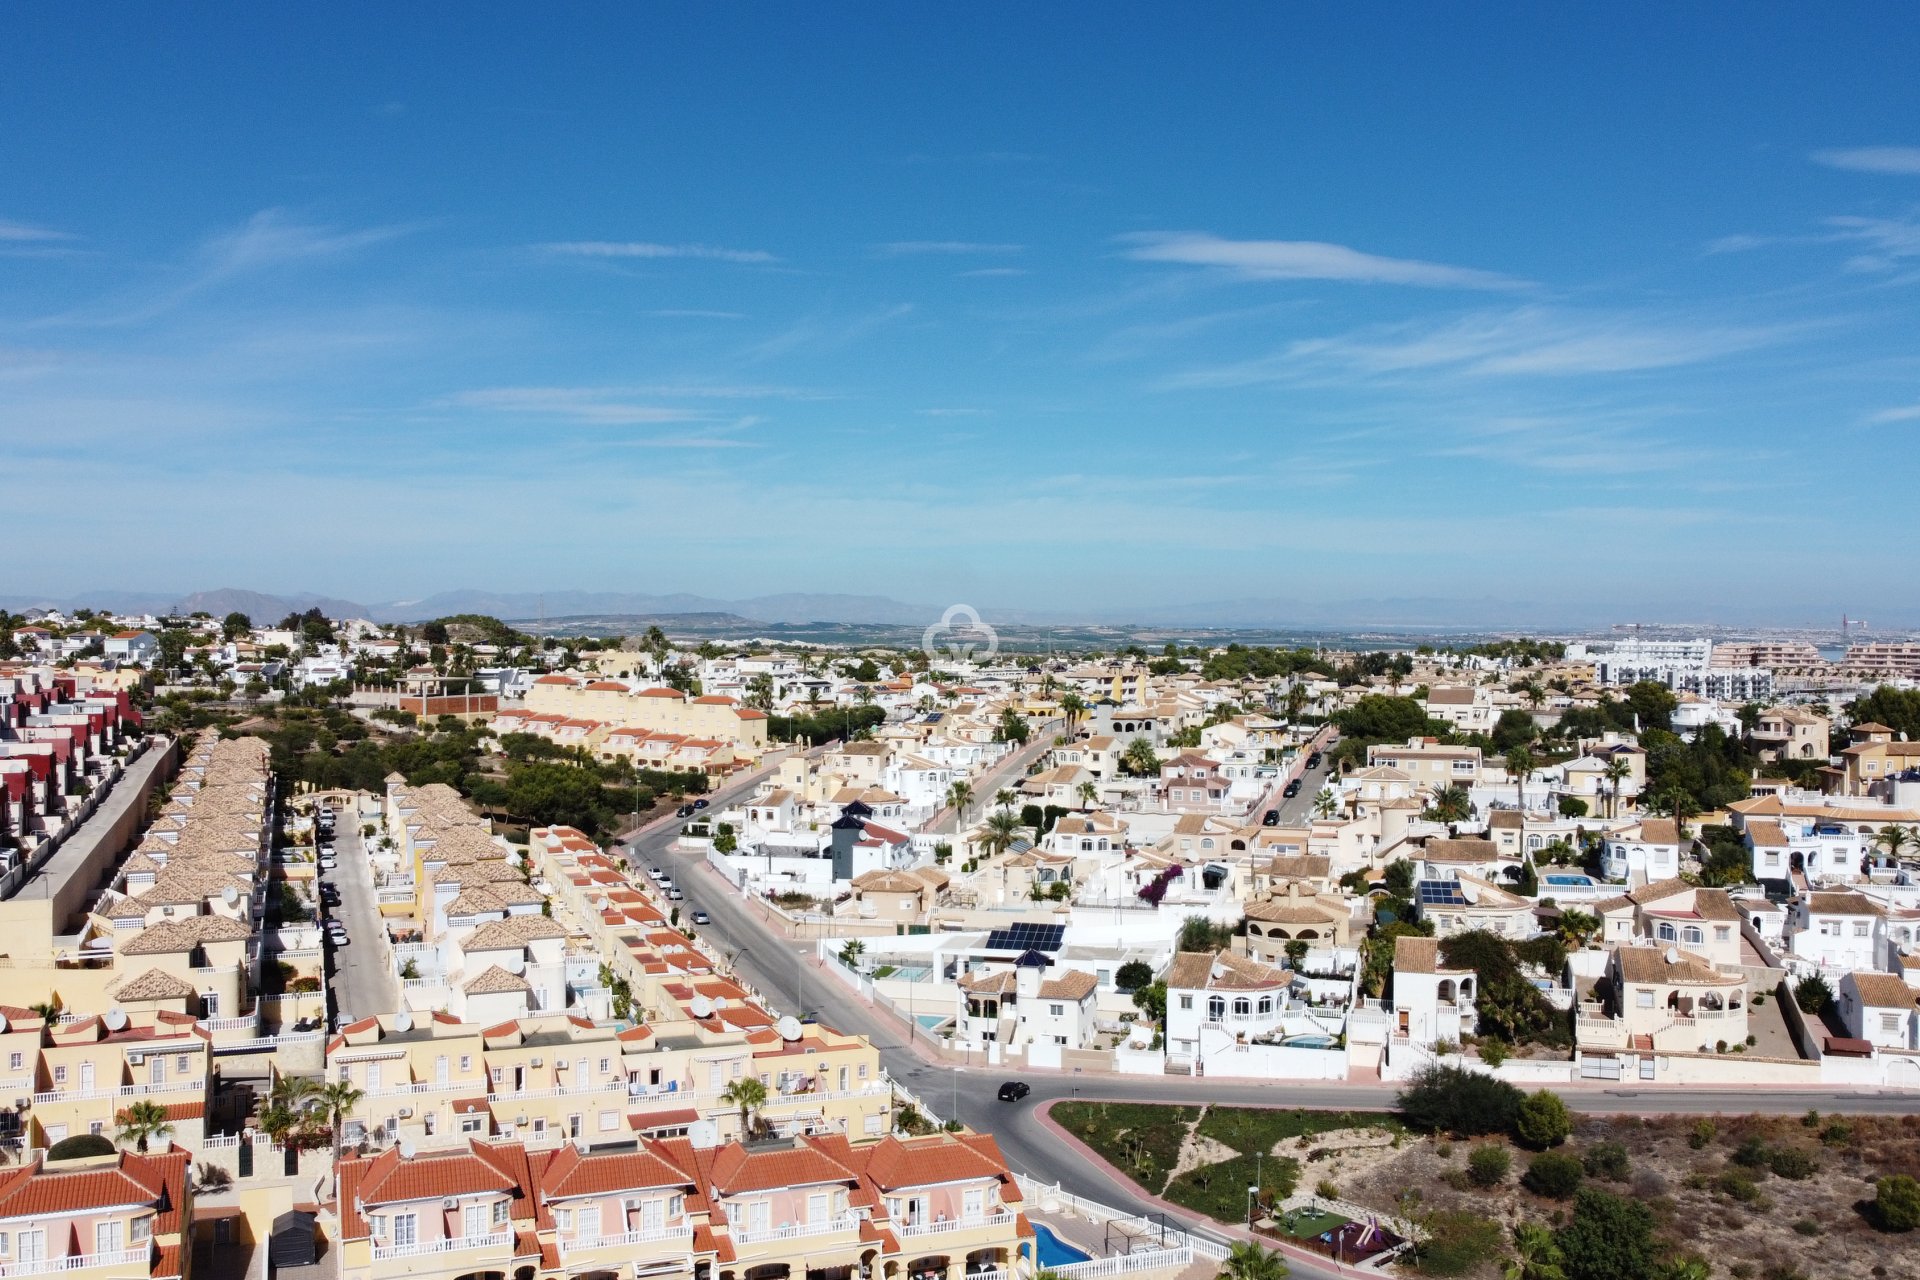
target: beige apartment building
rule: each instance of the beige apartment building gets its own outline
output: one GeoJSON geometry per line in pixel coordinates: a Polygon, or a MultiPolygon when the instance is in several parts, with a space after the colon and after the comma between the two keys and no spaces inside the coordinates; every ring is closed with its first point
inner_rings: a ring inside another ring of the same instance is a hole
{"type": "Polygon", "coordinates": [[[758,756],[768,745],[768,718],[765,712],[744,706],[733,698],[718,695],[694,696],[662,686],[634,691],[622,682],[552,674],[537,678],[523,701],[528,711],[594,721],[617,728],[628,727],[701,739],[716,739],[734,746],[744,756],[758,756]]]}

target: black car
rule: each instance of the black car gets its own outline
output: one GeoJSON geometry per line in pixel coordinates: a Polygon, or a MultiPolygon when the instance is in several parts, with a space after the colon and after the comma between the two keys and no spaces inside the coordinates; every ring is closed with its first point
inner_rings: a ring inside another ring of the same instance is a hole
{"type": "Polygon", "coordinates": [[[1278,825],[1280,816],[1278,809],[1270,809],[1264,812],[1262,820],[1262,826],[1273,827],[1278,825]]]}
{"type": "Polygon", "coordinates": [[[693,805],[682,805],[677,810],[677,816],[681,818],[691,817],[695,811],[693,805]]]}
{"type": "Polygon", "coordinates": [[[1287,784],[1283,792],[1284,797],[1289,798],[1297,797],[1301,789],[1301,779],[1295,778],[1287,784]]]}
{"type": "Polygon", "coordinates": [[[704,799],[697,799],[693,801],[692,807],[697,810],[708,808],[708,801],[704,799]]]}
{"type": "Polygon", "coordinates": [[[1310,754],[1307,761],[1307,767],[1310,769],[1319,767],[1322,760],[1322,754],[1316,751],[1310,754]]]}
{"type": "Polygon", "coordinates": [[[1023,1081],[1011,1080],[1003,1083],[998,1090],[998,1099],[1004,1102],[1018,1101],[1026,1097],[1030,1092],[1030,1086],[1023,1081]]]}

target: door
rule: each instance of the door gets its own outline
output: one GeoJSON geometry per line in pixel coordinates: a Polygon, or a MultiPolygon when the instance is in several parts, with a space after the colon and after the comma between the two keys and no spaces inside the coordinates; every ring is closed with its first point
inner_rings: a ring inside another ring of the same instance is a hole
{"type": "Polygon", "coordinates": [[[665,1201],[658,1199],[649,1199],[640,1204],[640,1229],[647,1232],[657,1232],[665,1229],[665,1201]]]}
{"type": "Polygon", "coordinates": [[[436,1059],[435,1068],[435,1079],[437,1085],[444,1086],[449,1083],[449,1063],[447,1057],[441,1056],[436,1059]]]}
{"type": "Polygon", "coordinates": [[[90,1061],[80,1063],[79,1088],[83,1093],[92,1091],[95,1080],[95,1071],[94,1064],[90,1061]]]}
{"type": "Polygon", "coordinates": [[[166,1079],[165,1057],[161,1055],[154,1055],[149,1060],[149,1084],[163,1084],[166,1079]]]}
{"type": "Polygon", "coordinates": [[[472,1239],[483,1237],[487,1234],[487,1208],[479,1204],[467,1204],[463,1210],[463,1236],[472,1239]]]}
{"type": "Polygon", "coordinates": [[[811,1193],[808,1198],[807,1219],[810,1224],[819,1225],[823,1224],[827,1221],[829,1212],[829,1197],[825,1192],[811,1193]]]}
{"type": "Polygon", "coordinates": [[[94,1236],[94,1254],[107,1254],[120,1252],[124,1246],[123,1237],[123,1223],[118,1219],[96,1222],[94,1236]]]}
{"type": "Polygon", "coordinates": [[[18,1230],[15,1234],[15,1260],[22,1264],[37,1263],[45,1259],[45,1233],[43,1229],[18,1230]]]}
{"type": "Polygon", "coordinates": [[[980,1221],[985,1215],[985,1192],[983,1188],[965,1190],[963,1204],[963,1216],[966,1221],[980,1221]]]}

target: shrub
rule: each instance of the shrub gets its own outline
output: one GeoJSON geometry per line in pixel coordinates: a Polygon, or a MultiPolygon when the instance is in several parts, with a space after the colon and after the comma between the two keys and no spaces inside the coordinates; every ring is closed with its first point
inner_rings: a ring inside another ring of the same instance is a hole
{"type": "Polygon", "coordinates": [[[1735,1164],[1751,1169],[1759,1170],[1768,1167],[1771,1162],[1772,1152],[1764,1140],[1757,1136],[1749,1136],[1740,1143],[1730,1158],[1735,1164]]]}
{"type": "Polygon", "coordinates": [[[1715,1189],[1736,1201],[1743,1203],[1753,1203],[1762,1196],[1752,1177],[1744,1171],[1737,1169],[1728,1169],[1715,1181],[1715,1189]]]}
{"type": "Polygon", "coordinates": [[[1338,1186],[1330,1180],[1322,1179],[1316,1185],[1315,1192],[1319,1198],[1327,1200],[1337,1200],[1339,1197],[1338,1186]]]}
{"type": "Polygon", "coordinates": [[[1819,1223],[1811,1219],[1803,1218],[1795,1221],[1792,1225],[1795,1232],[1803,1236],[1811,1237],[1821,1235],[1823,1230],[1819,1223]]]}
{"type": "Polygon", "coordinates": [[[1595,1144],[1585,1150],[1581,1155],[1582,1164],[1587,1176],[1615,1181],[1625,1181],[1630,1177],[1631,1167],[1628,1152],[1621,1143],[1608,1141],[1595,1144]]]}
{"type": "Polygon", "coordinates": [[[1800,1122],[1803,1127],[1811,1129],[1817,1128],[1820,1123],[1820,1112],[1816,1109],[1809,1109],[1801,1118],[1800,1122]]]}
{"type": "Polygon", "coordinates": [[[1518,1108],[1514,1123],[1514,1132],[1523,1144],[1542,1151],[1563,1141],[1572,1133],[1572,1119],[1563,1101],[1551,1091],[1542,1090],[1525,1098],[1518,1108]]]}
{"type": "Polygon", "coordinates": [[[1508,1048],[1502,1041],[1495,1039],[1485,1039],[1478,1045],[1481,1061],[1490,1068],[1497,1068],[1509,1058],[1508,1048]]]}
{"type": "Polygon", "coordinates": [[[1822,1143],[1831,1146],[1845,1146],[1853,1137],[1853,1126],[1845,1120],[1836,1120],[1826,1125],[1821,1131],[1819,1137],[1822,1143]]]}
{"type": "Polygon", "coordinates": [[[1584,1172],[1581,1162],[1571,1155],[1554,1152],[1545,1152],[1533,1158],[1521,1180],[1524,1187],[1535,1194],[1552,1199],[1566,1199],[1574,1195],[1579,1188],[1584,1172]]]}
{"type": "Polygon", "coordinates": [[[1772,1152],[1768,1166],[1777,1177],[1793,1180],[1804,1180],[1813,1176],[1820,1168],[1819,1162],[1805,1152],[1792,1148],[1781,1148],[1772,1152]]]}
{"type": "Polygon", "coordinates": [[[1872,1217],[1876,1226],[1885,1231],[1904,1232],[1920,1228],[1920,1183],[1909,1175],[1897,1174],[1880,1178],[1876,1184],[1876,1194],[1872,1206],[1872,1217]]]}
{"type": "Polygon", "coordinates": [[[1635,1280],[1655,1274],[1654,1214],[1647,1206],[1594,1188],[1582,1188],[1576,1197],[1572,1221],[1555,1236],[1564,1260],[1565,1274],[1575,1280],[1635,1280]]]}
{"type": "Polygon", "coordinates": [[[50,1162],[113,1154],[116,1149],[114,1143],[103,1135],[87,1133],[74,1135],[56,1142],[47,1152],[46,1159],[50,1162]]]}
{"type": "Polygon", "coordinates": [[[1398,1097],[1398,1107],[1412,1126],[1430,1131],[1478,1135],[1508,1131],[1514,1127],[1524,1095],[1514,1086],[1489,1075],[1452,1066],[1431,1066],[1416,1074],[1398,1097]]]}
{"type": "Polygon", "coordinates": [[[1818,1015],[1823,1013],[1833,1004],[1833,993],[1823,978],[1815,973],[1799,980],[1793,991],[1795,1002],[1803,1013],[1818,1015]]]}
{"type": "Polygon", "coordinates": [[[1468,1157],[1468,1177],[1475,1186],[1485,1189],[1500,1185],[1507,1179],[1511,1165],[1511,1158],[1507,1149],[1502,1146],[1488,1144],[1475,1147],[1468,1157]]]}
{"type": "Polygon", "coordinates": [[[1700,1150],[1711,1144],[1717,1135],[1717,1126],[1713,1120],[1705,1117],[1696,1120],[1688,1140],[1691,1149],[1700,1150]]]}

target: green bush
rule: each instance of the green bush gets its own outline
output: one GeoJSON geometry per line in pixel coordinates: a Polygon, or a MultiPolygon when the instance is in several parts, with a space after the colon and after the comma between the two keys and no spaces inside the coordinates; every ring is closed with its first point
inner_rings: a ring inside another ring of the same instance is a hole
{"type": "Polygon", "coordinates": [[[1615,1181],[1627,1181],[1631,1174],[1631,1165],[1627,1149],[1620,1143],[1608,1141],[1594,1144],[1581,1153],[1582,1164],[1587,1176],[1615,1181]]]}
{"type": "Polygon", "coordinates": [[[1514,1122],[1514,1132],[1523,1144],[1542,1151],[1563,1141],[1572,1133],[1572,1118],[1563,1101],[1551,1091],[1542,1090],[1525,1098],[1518,1108],[1514,1122]]]}
{"type": "Polygon", "coordinates": [[[1752,1176],[1740,1169],[1727,1169],[1715,1182],[1715,1189],[1736,1201],[1743,1203],[1753,1203],[1761,1199],[1761,1193],[1752,1176]]]}
{"type": "Polygon", "coordinates": [[[1487,1074],[1451,1066],[1431,1066],[1416,1074],[1398,1097],[1399,1108],[1410,1125],[1427,1131],[1479,1135],[1513,1130],[1525,1095],[1516,1087],[1487,1074]]]}
{"type": "Polygon", "coordinates": [[[1653,1213],[1646,1205],[1594,1188],[1582,1188],[1576,1197],[1572,1221],[1555,1235],[1569,1280],[1639,1280],[1656,1274],[1653,1213]]]}
{"type": "Polygon", "coordinates": [[[1746,1168],[1758,1170],[1767,1168],[1771,1164],[1772,1150],[1764,1140],[1756,1135],[1744,1138],[1729,1159],[1736,1164],[1746,1168]]]}
{"type": "Polygon", "coordinates": [[[1905,1232],[1920,1228],[1920,1183],[1909,1175],[1897,1174],[1881,1178],[1876,1184],[1876,1194],[1872,1206],[1872,1219],[1882,1231],[1905,1232]]]}
{"type": "Polygon", "coordinates": [[[1717,1126],[1713,1120],[1705,1117],[1696,1120],[1688,1140],[1689,1147],[1696,1150],[1703,1149],[1712,1143],[1717,1135],[1717,1126]]]}
{"type": "Polygon", "coordinates": [[[1509,1174],[1511,1163],[1510,1152],[1502,1146],[1488,1144],[1475,1147],[1468,1158],[1468,1177],[1474,1185],[1484,1189],[1495,1187],[1503,1183],[1509,1174]]]}
{"type": "Polygon", "coordinates": [[[1823,978],[1816,974],[1801,979],[1793,989],[1795,1002],[1803,1013],[1817,1015],[1824,1013],[1833,1003],[1833,993],[1823,978]]]}
{"type": "Polygon", "coordinates": [[[55,1143],[47,1152],[46,1159],[50,1162],[113,1154],[116,1148],[113,1142],[103,1135],[87,1133],[70,1136],[55,1143]]]}
{"type": "Polygon", "coordinates": [[[1780,1148],[1771,1153],[1768,1166],[1777,1177],[1793,1180],[1804,1180],[1813,1176],[1820,1168],[1819,1162],[1805,1152],[1791,1148],[1780,1148]]]}
{"type": "Polygon", "coordinates": [[[1533,1158],[1521,1180],[1524,1187],[1535,1194],[1552,1199],[1566,1199],[1574,1195],[1579,1188],[1584,1172],[1580,1159],[1568,1154],[1553,1152],[1545,1152],[1533,1158]]]}
{"type": "Polygon", "coordinates": [[[1490,1068],[1497,1068],[1509,1058],[1508,1046],[1496,1039],[1485,1039],[1479,1043],[1478,1048],[1481,1061],[1490,1068]]]}

